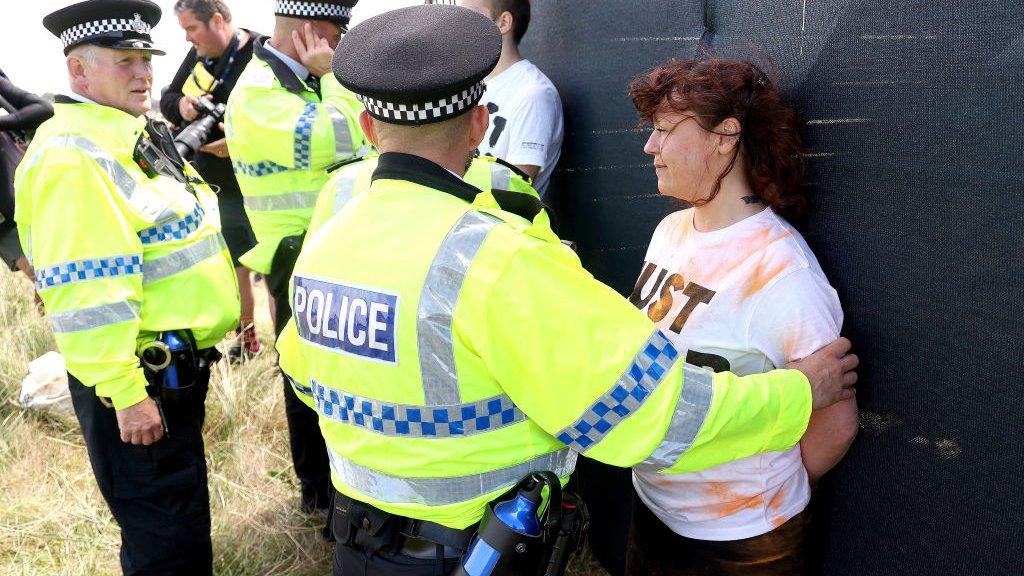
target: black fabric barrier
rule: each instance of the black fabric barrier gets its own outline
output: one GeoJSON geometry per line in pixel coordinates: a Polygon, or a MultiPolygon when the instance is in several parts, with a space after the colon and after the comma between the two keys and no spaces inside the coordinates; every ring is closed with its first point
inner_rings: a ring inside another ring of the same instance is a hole
{"type": "MultiPolygon", "coordinates": [[[[832,575],[1015,574],[1024,570],[1022,442],[1017,435],[1024,418],[1018,391],[1024,372],[1022,337],[1024,192],[1021,133],[1024,123],[1024,5],[1019,1],[840,0],[676,1],[536,0],[523,52],[551,77],[564,99],[567,141],[551,189],[564,236],[578,241],[582,261],[597,277],[627,295],[638,273],[648,239],[659,219],[678,206],[658,195],[649,157],[641,151],[646,137],[624,92],[630,77],[671,57],[689,58],[705,49],[722,56],[772,58],[785,93],[801,112],[807,144],[809,211],[801,227],[842,299],[846,314],[845,330],[863,359],[860,388],[861,432],[850,453],[821,490],[822,573],[832,575]]],[[[582,464],[583,483],[590,493],[595,520],[594,549],[613,572],[621,569],[630,487],[627,475],[582,464]]]]}

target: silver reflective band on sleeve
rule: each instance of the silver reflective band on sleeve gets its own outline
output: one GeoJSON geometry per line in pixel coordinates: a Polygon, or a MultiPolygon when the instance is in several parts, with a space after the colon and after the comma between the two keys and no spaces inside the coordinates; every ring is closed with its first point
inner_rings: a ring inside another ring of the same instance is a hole
{"type": "Polygon", "coordinates": [[[509,467],[466,476],[438,478],[405,478],[393,476],[360,465],[336,453],[328,445],[328,450],[332,469],[338,480],[359,493],[381,502],[397,504],[419,504],[435,506],[462,503],[510,487],[531,472],[550,470],[561,478],[568,476],[575,468],[577,452],[566,449],[546,454],[531,460],[509,467]]]}
{"type": "Polygon", "coordinates": [[[192,245],[162,257],[149,261],[144,262],[143,269],[143,285],[149,284],[169,277],[188,269],[209,258],[216,255],[227,248],[219,232],[206,237],[192,245]]]}
{"type": "Polygon", "coordinates": [[[476,211],[470,211],[463,215],[444,239],[427,273],[417,313],[417,335],[421,378],[424,388],[425,406],[441,406],[461,403],[452,338],[452,315],[470,264],[487,236],[500,220],[476,211]]]}
{"type": "Polygon", "coordinates": [[[663,332],[656,330],[635,356],[631,364],[608,392],[602,396],[573,424],[564,429],[555,436],[565,444],[582,452],[604,439],[616,426],[640,408],[659,386],[677,358],[678,352],[663,332]]]}
{"type": "Polygon", "coordinates": [[[169,200],[154,194],[139,186],[125,168],[97,144],[83,137],[72,134],[64,134],[52,138],[39,148],[27,166],[33,167],[39,160],[44,152],[53,148],[71,148],[80,149],[92,158],[108,176],[120,193],[132,207],[157,224],[175,220],[179,217],[169,206],[169,200]]]}
{"type": "Polygon", "coordinates": [[[81,309],[49,314],[47,314],[53,333],[68,333],[85,331],[139,318],[140,303],[128,301],[107,304],[81,309]]]}
{"type": "Polygon", "coordinates": [[[691,446],[704,423],[713,399],[713,372],[708,369],[685,364],[683,374],[683,388],[669,427],[662,442],[648,458],[634,467],[638,469],[657,471],[674,465],[691,446]]]}
{"type": "Polygon", "coordinates": [[[336,214],[351,200],[354,190],[356,178],[360,170],[345,170],[339,176],[338,182],[335,187],[335,196],[333,208],[333,213],[336,214]]]}
{"type": "Polygon", "coordinates": [[[289,210],[310,209],[314,207],[316,203],[319,191],[299,191],[272,195],[250,196],[244,196],[244,204],[246,209],[254,211],[280,211],[289,210]]]}
{"type": "Polygon", "coordinates": [[[335,159],[350,157],[354,154],[351,135],[348,120],[338,109],[331,105],[325,105],[333,125],[335,145],[335,159]]]}
{"type": "Polygon", "coordinates": [[[491,190],[509,190],[511,182],[511,171],[506,167],[498,163],[494,162],[490,164],[491,176],[491,190]]]}

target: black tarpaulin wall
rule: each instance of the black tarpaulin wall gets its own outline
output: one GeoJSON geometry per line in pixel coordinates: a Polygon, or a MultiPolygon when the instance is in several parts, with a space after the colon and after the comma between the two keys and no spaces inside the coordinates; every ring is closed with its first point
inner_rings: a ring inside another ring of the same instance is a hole
{"type": "MultiPolygon", "coordinates": [[[[841,297],[846,313],[845,331],[864,361],[859,396],[863,424],[858,441],[822,491],[823,573],[841,575],[1015,574],[1024,572],[1024,505],[1020,430],[1024,421],[1019,390],[1024,384],[1024,348],[1018,320],[1022,306],[1024,214],[1021,135],[1024,122],[1024,8],[1019,0],[965,2],[860,0],[654,1],[536,0],[523,52],[551,76],[566,104],[566,143],[552,189],[564,236],[577,240],[583,262],[596,276],[626,295],[638,274],[648,239],[657,222],[676,205],[657,195],[654,175],[625,89],[630,77],[671,57],[691,58],[703,47],[730,57],[764,52],[774,61],[783,89],[802,113],[807,149],[810,210],[801,227],[841,297]]],[[[585,482],[596,495],[595,549],[614,570],[621,561],[629,481],[585,466],[585,482]]]]}

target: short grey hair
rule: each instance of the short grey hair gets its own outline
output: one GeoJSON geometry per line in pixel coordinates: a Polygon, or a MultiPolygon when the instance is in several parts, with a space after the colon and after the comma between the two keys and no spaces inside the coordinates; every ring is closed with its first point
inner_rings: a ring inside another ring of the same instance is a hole
{"type": "Polygon", "coordinates": [[[99,53],[99,47],[93,44],[83,44],[73,48],[68,54],[68,57],[75,57],[85,62],[91,66],[95,66],[97,62],[99,53]]]}
{"type": "Polygon", "coordinates": [[[221,0],[177,0],[174,6],[174,11],[176,14],[186,10],[191,11],[197,20],[207,24],[212,19],[215,14],[221,14],[226,23],[231,21],[231,13],[225,2],[221,0]]]}

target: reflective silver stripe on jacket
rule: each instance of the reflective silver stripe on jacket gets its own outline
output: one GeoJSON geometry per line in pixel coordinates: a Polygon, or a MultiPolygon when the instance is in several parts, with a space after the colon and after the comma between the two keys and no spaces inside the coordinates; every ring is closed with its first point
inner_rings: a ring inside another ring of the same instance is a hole
{"type": "Polygon", "coordinates": [[[354,193],[355,181],[360,171],[355,169],[350,170],[344,170],[340,175],[335,188],[335,196],[333,208],[333,213],[337,214],[352,197],[354,193]]]}
{"type": "Polygon", "coordinates": [[[573,424],[564,429],[555,436],[570,447],[582,452],[604,439],[616,426],[638,410],[653,394],[678,357],[678,352],[663,332],[656,330],[635,356],[631,364],[608,392],[602,396],[573,424]]]}
{"type": "Polygon", "coordinates": [[[351,157],[354,153],[351,134],[347,118],[336,108],[331,105],[325,105],[333,125],[335,145],[335,159],[351,157]]]}
{"type": "Polygon", "coordinates": [[[164,279],[188,269],[205,260],[221,252],[226,246],[219,232],[218,233],[206,237],[190,246],[153,260],[144,262],[143,267],[143,284],[149,284],[164,279]]]}
{"type": "Polygon", "coordinates": [[[424,387],[425,403],[428,407],[461,404],[452,337],[452,325],[453,313],[470,264],[487,236],[501,220],[475,211],[468,211],[452,228],[442,243],[427,273],[417,313],[417,334],[422,383],[424,387]]]}
{"type": "Polygon", "coordinates": [[[107,304],[75,310],[47,314],[53,333],[71,333],[98,328],[138,318],[141,305],[137,302],[128,301],[107,304]]]}
{"type": "Polygon", "coordinates": [[[397,504],[418,504],[436,506],[461,503],[510,487],[531,472],[549,470],[561,477],[566,477],[575,469],[577,452],[566,449],[550,453],[513,466],[472,475],[440,478],[403,478],[387,474],[358,464],[336,453],[328,446],[332,470],[339,480],[359,493],[382,502],[397,504]]]}
{"type": "Polygon", "coordinates": [[[282,373],[286,379],[296,391],[301,393],[307,396],[312,397],[312,391],[310,388],[303,386],[297,381],[287,374],[282,371],[282,373]]]}
{"type": "Polygon", "coordinates": [[[311,381],[311,393],[316,409],[324,418],[357,427],[386,436],[424,438],[439,438],[462,437],[495,430],[524,421],[526,417],[513,403],[509,397],[503,394],[474,402],[445,406],[423,406],[385,402],[324,386],[313,377],[311,381]]]}
{"type": "Polygon", "coordinates": [[[685,364],[683,374],[683,388],[669,427],[662,442],[648,458],[634,467],[638,468],[657,471],[674,465],[691,446],[704,423],[713,399],[713,372],[708,369],[685,364]]]}
{"type": "Polygon", "coordinates": [[[491,179],[491,190],[509,190],[511,183],[511,172],[507,167],[495,162],[490,163],[491,179]]]}
{"type": "Polygon", "coordinates": [[[272,195],[250,196],[246,195],[244,198],[244,204],[246,209],[254,211],[279,211],[288,210],[309,209],[314,207],[316,203],[319,191],[299,191],[272,195]]]}
{"type": "Polygon", "coordinates": [[[158,225],[177,220],[178,216],[169,206],[170,200],[151,193],[138,185],[125,168],[111,155],[92,141],[76,134],[64,134],[52,138],[42,145],[27,166],[32,167],[41,159],[43,152],[53,148],[73,148],[80,149],[91,157],[109,177],[123,197],[127,200],[130,205],[158,225]]]}

